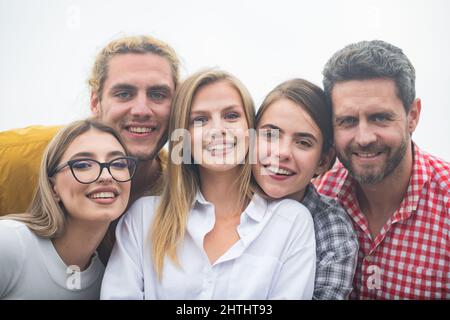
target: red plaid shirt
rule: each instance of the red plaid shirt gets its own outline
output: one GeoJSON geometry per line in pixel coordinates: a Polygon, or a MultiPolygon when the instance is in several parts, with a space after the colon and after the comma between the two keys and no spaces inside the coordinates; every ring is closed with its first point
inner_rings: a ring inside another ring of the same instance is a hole
{"type": "Polygon", "coordinates": [[[357,233],[360,246],[356,271],[353,283],[354,289],[350,297],[354,299],[450,299],[450,164],[423,152],[414,144],[414,161],[412,175],[405,195],[399,208],[386,223],[377,237],[372,240],[366,217],[361,211],[355,193],[355,182],[341,163],[337,163],[332,169],[314,183],[321,193],[338,199],[352,219],[357,233]]]}

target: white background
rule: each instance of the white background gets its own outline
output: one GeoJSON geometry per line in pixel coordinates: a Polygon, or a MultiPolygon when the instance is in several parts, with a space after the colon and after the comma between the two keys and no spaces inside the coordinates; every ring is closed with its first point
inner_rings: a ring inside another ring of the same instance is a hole
{"type": "Polygon", "coordinates": [[[450,42],[450,0],[269,0],[191,0],[187,1],[163,0],[99,0],[95,1],[57,0],[0,0],[0,130],[38,124],[43,125],[62,124],[89,115],[88,101],[89,93],[86,81],[96,53],[109,41],[123,35],[149,34],[168,42],[182,58],[182,78],[202,67],[216,66],[235,74],[248,86],[258,106],[266,93],[279,83],[293,77],[302,77],[321,86],[321,71],[326,61],[337,50],[352,42],[363,40],[382,39],[402,48],[415,67],[417,76],[416,88],[417,96],[422,98],[422,117],[413,138],[422,148],[445,159],[450,160],[450,42]]]}

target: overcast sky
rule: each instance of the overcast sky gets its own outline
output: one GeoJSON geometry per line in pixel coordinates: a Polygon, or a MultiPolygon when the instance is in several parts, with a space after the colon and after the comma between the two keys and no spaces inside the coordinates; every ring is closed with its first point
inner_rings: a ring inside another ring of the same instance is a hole
{"type": "Polygon", "coordinates": [[[0,130],[36,125],[64,124],[89,115],[87,78],[97,51],[111,40],[123,35],[150,34],[171,44],[182,59],[182,77],[203,68],[215,66],[227,70],[241,79],[251,92],[257,106],[271,89],[282,81],[295,77],[302,77],[321,86],[321,71],[328,58],[336,51],[350,43],[362,40],[382,39],[402,48],[415,66],[417,75],[416,88],[417,96],[422,99],[422,116],[413,138],[421,148],[450,161],[450,35],[450,0],[308,0],[228,0],[224,1],[202,0],[177,1],[173,0],[98,0],[94,1],[58,0],[0,0],[0,130]]]}

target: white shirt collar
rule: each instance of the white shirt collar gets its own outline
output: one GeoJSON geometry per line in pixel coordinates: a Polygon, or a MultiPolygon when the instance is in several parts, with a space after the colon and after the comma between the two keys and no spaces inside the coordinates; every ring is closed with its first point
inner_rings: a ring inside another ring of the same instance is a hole
{"type": "MultiPolygon", "coordinates": [[[[252,200],[245,209],[242,215],[247,215],[256,222],[261,222],[267,210],[268,202],[263,198],[255,193],[253,196],[252,200]]],[[[212,203],[207,201],[200,190],[198,190],[195,198],[193,208],[197,203],[201,206],[208,206],[213,205],[212,203]]]]}

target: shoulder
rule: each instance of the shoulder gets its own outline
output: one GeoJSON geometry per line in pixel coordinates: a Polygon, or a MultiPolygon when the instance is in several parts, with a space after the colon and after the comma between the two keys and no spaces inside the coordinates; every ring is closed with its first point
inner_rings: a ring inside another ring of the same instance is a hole
{"type": "Polygon", "coordinates": [[[415,176],[418,182],[421,183],[421,180],[427,177],[427,186],[426,195],[432,199],[433,205],[431,206],[444,206],[447,213],[450,214],[450,163],[421,150],[416,146],[417,150],[415,152],[415,171],[416,169],[415,176]]]}
{"type": "Polygon", "coordinates": [[[29,248],[29,242],[31,238],[31,231],[23,223],[12,220],[0,220],[0,269],[2,269],[2,275],[6,272],[19,272],[23,265],[26,256],[25,251],[28,246],[29,248]]]}
{"type": "Polygon", "coordinates": [[[271,219],[267,223],[268,227],[271,231],[271,235],[273,243],[282,243],[285,249],[283,254],[284,258],[280,259],[283,261],[300,251],[305,249],[315,251],[315,237],[314,224],[309,210],[302,204],[296,200],[286,199],[274,200],[269,203],[268,210],[272,211],[271,219]]]}
{"type": "MultiPolygon", "coordinates": [[[[7,240],[16,240],[22,242],[26,240],[32,232],[24,223],[11,219],[0,219],[0,246],[3,246],[7,240]]],[[[14,245],[15,241],[14,243],[6,243],[9,246],[14,245]]]]}
{"type": "Polygon", "coordinates": [[[310,211],[302,204],[296,200],[286,199],[279,200],[275,200],[269,201],[268,205],[268,209],[272,212],[273,217],[286,221],[293,225],[303,226],[313,225],[313,222],[310,211]]]}
{"type": "Polygon", "coordinates": [[[130,207],[126,213],[127,216],[133,216],[142,214],[143,212],[147,212],[148,210],[152,210],[156,209],[156,208],[159,203],[160,196],[144,196],[135,201],[131,207],[130,207]]]}
{"type": "Polygon", "coordinates": [[[144,227],[148,226],[151,222],[158,206],[160,198],[159,196],[146,196],[140,198],[134,202],[132,206],[127,210],[119,221],[118,228],[125,224],[137,230],[144,227]]]}
{"type": "Polygon", "coordinates": [[[431,155],[427,153],[423,153],[423,158],[425,161],[425,165],[431,172],[431,181],[435,182],[439,188],[445,191],[448,195],[450,191],[450,163],[443,160],[435,156],[431,155]]]}
{"type": "Polygon", "coordinates": [[[313,185],[309,185],[310,192],[314,194],[314,202],[307,206],[311,213],[317,230],[328,229],[331,225],[336,230],[340,230],[348,232],[353,232],[353,225],[351,219],[345,210],[336,199],[319,193],[317,191],[313,185]]]}
{"type": "Polygon", "coordinates": [[[347,178],[348,172],[342,164],[337,160],[333,167],[331,169],[320,176],[312,180],[312,184],[316,187],[319,192],[328,196],[335,197],[339,191],[339,187],[341,183],[347,178]]]}

